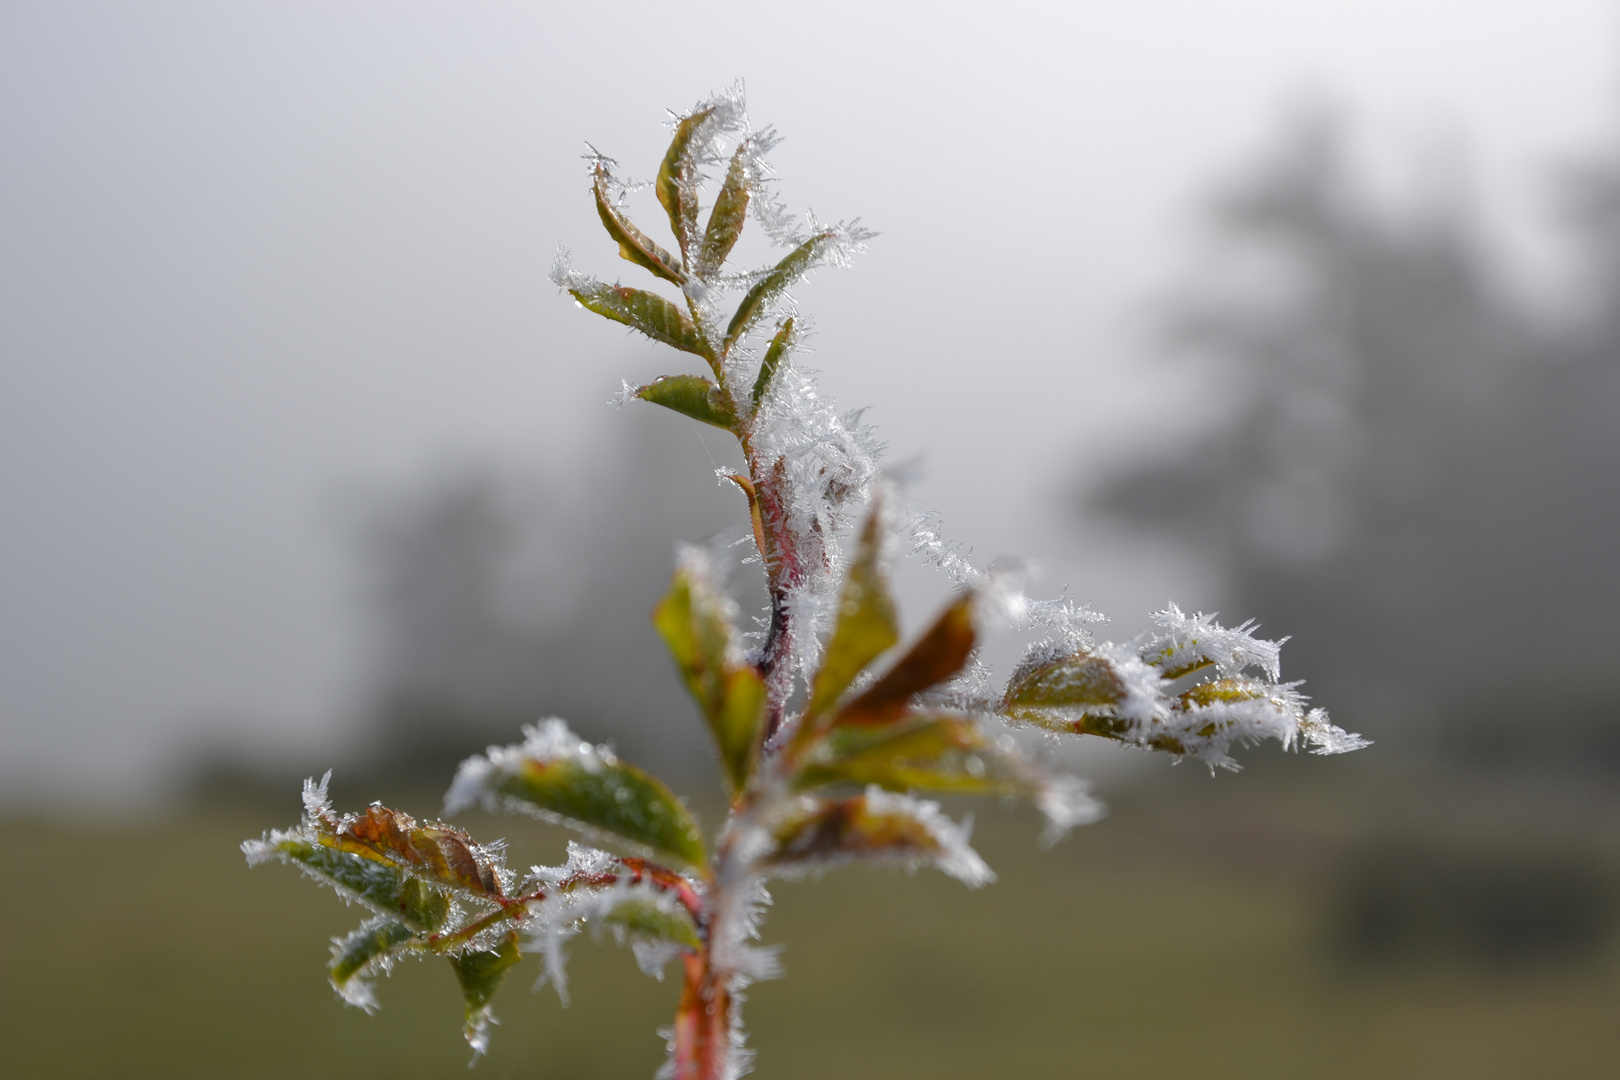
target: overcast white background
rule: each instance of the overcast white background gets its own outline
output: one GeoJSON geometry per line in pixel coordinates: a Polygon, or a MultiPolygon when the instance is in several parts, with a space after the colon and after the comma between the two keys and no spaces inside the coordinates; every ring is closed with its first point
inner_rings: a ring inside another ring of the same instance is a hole
{"type": "MultiPolygon", "coordinates": [[[[653,375],[654,353],[559,297],[544,275],[559,240],[595,273],[620,273],[589,204],[580,157],[587,138],[637,176],[652,173],[665,143],[664,115],[742,76],[754,120],[788,136],[774,156],[786,202],[832,219],[857,216],[882,234],[852,271],[823,272],[797,294],[817,327],[812,362],[841,406],[865,405],[898,457],[924,455],[917,495],[981,554],[1030,554],[1128,628],[1169,592],[1199,603],[1201,574],[1076,531],[1068,492],[1088,466],[1179,420],[1183,398],[1157,398],[1145,360],[1144,313],[1192,252],[1199,204],[1215,182],[1255,155],[1293,100],[1327,95],[1348,105],[1376,160],[1454,156],[1476,174],[1475,199],[1507,245],[1531,230],[1551,164],[1604,142],[1617,114],[1620,10],[1597,0],[1403,0],[1330,3],[1140,0],[1131,4],[301,4],[0,4],[0,785],[7,801],[149,794],[187,744],[307,745],[335,739],[358,694],[360,640],[342,502],[356,488],[402,479],[456,454],[589,469],[565,450],[634,419],[603,406],[622,376],[653,375]]],[[[1526,272],[1555,280],[1525,245],[1526,272]]]]}

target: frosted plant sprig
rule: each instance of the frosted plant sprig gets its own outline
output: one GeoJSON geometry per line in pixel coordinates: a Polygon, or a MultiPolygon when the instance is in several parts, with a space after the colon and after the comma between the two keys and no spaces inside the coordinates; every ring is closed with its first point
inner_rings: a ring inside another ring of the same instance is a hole
{"type": "Polygon", "coordinates": [[[447,816],[474,805],[537,817],[576,830],[598,848],[571,843],[563,865],[511,872],[500,845],[481,845],[460,829],[375,804],[360,813],[337,815],[322,783],[306,783],[302,823],[243,844],[249,863],[287,862],[368,911],[358,930],[335,942],[328,975],[345,1002],[375,1008],[372,979],[406,957],[447,957],[465,997],[465,1036],[478,1055],[489,1046],[492,999],[507,970],[528,952],[542,955],[545,980],[566,996],[566,944],[585,928],[629,946],[642,970],[659,978],[674,962],[682,983],[663,1071],[671,1080],[732,1080],[752,1064],[740,1011],[745,987],[780,974],[775,948],[757,944],[771,878],[806,878],[854,861],[935,868],[973,888],[995,879],[970,842],[970,830],[920,793],[1024,799],[1047,818],[1047,841],[1102,815],[1083,782],[1025,751],[1010,729],[1034,725],[1057,737],[1085,734],[1232,768],[1232,749],[1265,740],[1331,754],[1363,747],[1280,677],[1280,643],[1169,604],[1135,640],[1097,642],[1093,630],[1104,617],[1068,598],[1028,598],[1017,566],[981,568],[943,536],[937,517],[905,506],[880,474],[881,445],[858,413],[840,413],[793,358],[802,336],[790,289],[820,265],[844,266],[871,236],[856,223],[827,225],[808,215],[802,228],[775,199],[765,156],[776,136],[749,126],[739,85],[672,119],[672,142],[652,182],[673,236],[668,247],[628,218],[613,160],[593,150],[587,158],[594,209],[622,258],[653,276],[645,289],[581,274],[561,250],[550,276],[583,307],[702,362],[702,372],[680,371],[624,391],[736,437],[745,465],[720,477],[736,488],[769,598],[758,635],[738,632],[738,608],[703,548],[684,548],[653,620],[714,744],[728,801],[727,818],[712,838],[663,782],[551,718],[525,728],[523,741],[463,761],[445,799],[447,816]],[[941,569],[955,590],[917,639],[903,643],[889,563],[899,553],[941,569]],[[984,633],[998,627],[1043,633],[1002,687],[977,654],[984,633]],[[727,269],[750,210],[787,254],[766,267],[727,269]]]}

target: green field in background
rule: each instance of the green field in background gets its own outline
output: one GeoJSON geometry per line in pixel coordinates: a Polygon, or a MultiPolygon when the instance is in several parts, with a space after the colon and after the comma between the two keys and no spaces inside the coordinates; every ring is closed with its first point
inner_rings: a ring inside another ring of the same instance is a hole
{"type": "MultiPolygon", "coordinates": [[[[1611,944],[1577,962],[1496,970],[1445,960],[1367,968],[1335,953],[1322,875],[1289,863],[1287,836],[1249,839],[1278,858],[1247,859],[1242,841],[1212,856],[1156,835],[1155,819],[1125,808],[1047,852],[1036,848],[1037,822],[992,806],[981,809],[977,843],[1001,880],[976,892],[940,875],[847,869],[816,882],[778,883],[763,941],[783,944],[787,978],[752,987],[746,1009],[761,1078],[892,1077],[1470,1077],[1605,1077],[1620,1074],[1620,963],[1611,944]]],[[[654,1029],[668,1022],[676,988],[642,977],[627,952],[584,936],[571,945],[571,1006],[562,1008],[550,987],[531,994],[539,964],[525,960],[498,997],[494,1051],[469,1074],[454,977],[442,961],[406,964],[378,986],[382,1009],[373,1017],[340,1005],[323,978],[328,938],[358,923],[362,915],[280,865],[248,869],[235,845],[297,815],[293,798],[280,815],[242,806],[194,811],[187,821],[107,830],[12,819],[0,833],[13,885],[0,905],[9,943],[0,973],[0,1075],[10,1078],[104,1077],[493,1078],[650,1078],[664,1054],[654,1029]]],[[[509,835],[514,865],[561,861],[563,833],[506,820],[469,822],[477,836],[509,835]]]]}

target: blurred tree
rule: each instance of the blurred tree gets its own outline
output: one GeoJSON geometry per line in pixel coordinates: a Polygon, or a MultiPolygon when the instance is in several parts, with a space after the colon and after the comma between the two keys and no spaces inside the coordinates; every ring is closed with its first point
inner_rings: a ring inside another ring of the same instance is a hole
{"type": "Polygon", "coordinates": [[[575,477],[466,463],[374,496],[360,517],[359,546],[373,631],[370,721],[394,757],[376,768],[396,776],[402,768],[441,780],[445,767],[545,715],[567,715],[588,738],[616,736],[624,751],[671,764],[673,772],[712,768],[701,727],[681,697],[679,681],[646,615],[666,586],[676,542],[700,539],[716,520],[723,520],[727,490],[696,491],[671,479],[710,467],[705,447],[672,417],[657,416],[615,435],[609,451],[578,449],[576,460],[590,462],[589,473],[575,477]]]}
{"type": "Polygon", "coordinates": [[[1612,560],[1620,541],[1620,233],[1620,171],[1589,169],[1573,189],[1593,309],[1581,326],[1541,313],[1516,296],[1453,187],[1421,211],[1406,214],[1372,197],[1347,161],[1341,123],[1320,112],[1289,128],[1276,151],[1214,206],[1216,268],[1172,302],[1166,342],[1210,366],[1214,421],[1174,456],[1130,464],[1084,495],[1087,508],[1166,535],[1197,536],[1218,554],[1232,604],[1297,634],[1297,667],[1357,725],[1375,728],[1387,701],[1426,701],[1421,710],[1501,698],[1505,689],[1533,708],[1593,690],[1613,666],[1606,627],[1620,595],[1612,560]]]}

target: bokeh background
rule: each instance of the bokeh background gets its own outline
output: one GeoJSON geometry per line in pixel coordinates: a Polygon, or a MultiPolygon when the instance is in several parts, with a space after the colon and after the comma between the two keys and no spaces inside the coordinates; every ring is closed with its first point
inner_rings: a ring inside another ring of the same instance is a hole
{"type": "MultiPolygon", "coordinates": [[[[826,393],[879,427],[911,492],[980,558],[1036,557],[1047,588],[1093,603],[1128,637],[1168,598],[1291,637],[1283,669],[1375,747],[1346,759],[1302,760],[1259,748],[1240,777],[1094,747],[1073,757],[1112,805],[1111,818],[1042,853],[1024,815],[980,806],[980,846],[1003,880],[977,893],[938,877],[853,872],[780,888],[766,940],[786,942],[787,980],[756,987],[749,1006],[763,1076],[1609,1076],[1619,1071],[1620,725],[1612,612],[1620,605],[1620,7],[1595,0],[1294,4],[1273,0],[1131,4],[660,5],[0,3],[0,827],[10,945],[0,973],[0,1074],[19,1077],[459,1075],[465,1060],[453,979],[427,965],[396,972],[375,1018],[340,1007],[323,980],[326,940],[354,915],[285,871],[247,870],[234,844],[296,817],[296,781],[332,766],[341,803],[387,798],[430,813],[458,758],[548,713],[670,775],[710,822],[719,818],[703,736],[646,621],[680,542],[743,533],[740,500],[711,481],[729,448],[658,409],[608,406],[620,384],[667,373],[667,357],[560,298],[544,275],[559,242],[606,277],[621,267],[591,211],[581,156],[588,140],[636,176],[656,170],[668,113],[744,77],[753,119],[788,136],[773,156],[787,204],[881,232],[851,271],[823,271],[798,291],[826,393]]],[[[580,944],[572,1007],[511,980],[487,1073],[502,1076],[650,1076],[673,995],[612,948],[580,944]]],[[[541,826],[472,820],[477,835],[509,835],[518,861],[558,861],[562,836],[541,826]]],[[[903,576],[905,609],[920,621],[947,587],[922,571],[903,576]]]]}

